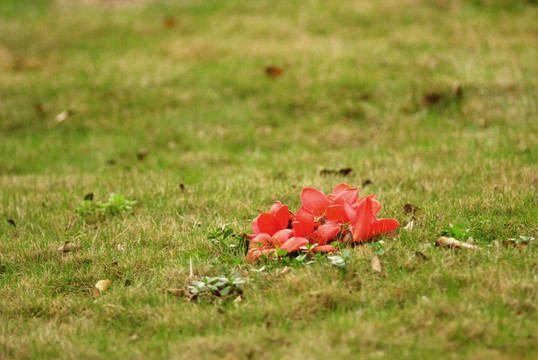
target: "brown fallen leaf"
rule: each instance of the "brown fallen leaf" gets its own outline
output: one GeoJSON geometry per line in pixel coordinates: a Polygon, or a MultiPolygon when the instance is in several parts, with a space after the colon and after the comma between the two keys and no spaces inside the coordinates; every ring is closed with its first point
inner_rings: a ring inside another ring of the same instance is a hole
{"type": "Polygon", "coordinates": [[[237,304],[243,301],[245,299],[240,295],[239,295],[234,299],[233,303],[237,304]]]}
{"type": "Polygon", "coordinates": [[[291,272],[291,268],[290,268],[287,266],[286,266],[281,270],[280,275],[281,276],[283,276],[291,272]]]}
{"type": "Polygon", "coordinates": [[[424,94],[423,99],[423,103],[428,106],[434,105],[439,103],[444,100],[446,96],[444,94],[433,92],[429,93],[424,94]]]}
{"type": "Polygon", "coordinates": [[[460,99],[464,98],[463,97],[463,90],[462,85],[458,82],[454,82],[452,87],[452,91],[455,98],[460,99]]]}
{"type": "Polygon", "coordinates": [[[110,279],[106,279],[104,280],[99,280],[95,285],[94,290],[93,288],[94,297],[97,298],[104,292],[108,290],[110,288],[111,284],[111,280],[110,279]]]}
{"type": "Polygon", "coordinates": [[[334,169],[324,169],[320,170],[319,174],[323,176],[330,175],[337,175],[348,176],[352,173],[353,169],[349,167],[344,167],[346,168],[334,169]]]}
{"type": "Polygon", "coordinates": [[[428,257],[421,252],[419,251],[415,251],[413,255],[411,255],[405,263],[405,266],[409,267],[413,267],[417,262],[419,260],[425,261],[428,260],[428,257]]]}
{"type": "Polygon", "coordinates": [[[506,248],[512,247],[517,248],[527,248],[529,241],[516,241],[513,239],[509,239],[504,242],[506,248]]]}
{"type": "Polygon", "coordinates": [[[421,210],[418,206],[410,203],[408,203],[403,206],[404,213],[409,214],[419,212],[417,211],[421,210]]]}
{"type": "Polygon", "coordinates": [[[39,116],[43,116],[45,114],[45,110],[43,104],[39,103],[36,103],[34,106],[34,110],[37,115],[39,116]]]}
{"type": "Polygon", "coordinates": [[[370,261],[372,269],[376,272],[381,273],[383,269],[382,266],[382,264],[380,260],[378,255],[374,255],[370,261]]]}
{"type": "Polygon", "coordinates": [[[435,245],[441,247],[446,247],[456,249],[462,248],[463,249],[477,249],[477,247],[468,243],[456,240],[455,238],[440,237],[435,241],[435,245]]]}
{"type": "Polygon", "coordinates": [[[16,227],[16,224],[14,220],[12,219],[7,219],[7,221],[11,226],[16,227]]]}
{"type": "Polygon", "coordinates": [[[183,289],[179,288],[170,288],[168,289],[163,289],[163,293],[166,294],[168,294],[176,296],[182,296],[186,293],[185,292],[183,289]]]}
{"type": "Polygon", "coordinates": [[[163,27],[170,29],[171,29],[177,26],[177,22],[175,18],[173,17],[167,17],[163,19],[163,27]]]}
{"type": "Polygon", "coordinates": [[[137,151],[137,157],[138,161],[143,161],[145,158],[149,153],[149,148],[145,147],[147,148],[143,148],[137,151]]]}
{"type": "Polygon", "coordinates": [[[368,185],[372,184],[372,180],[368,179],[367,179],[363,181],[362,184],[363,187],[368,185]]]}
{"type": "Polygon", "coordinates": [[[426,255],[419,251],[415,251],[414,256],[417,258],[421,259],[425,261],[429,259],[428,258],[426,255]]]}
{"type": "Polygon", "coordinates": [[[71,252],[75,252],[81,249],[81,246],[74,244],[68,241],[67,240],[64,244],[57,249],[59,252],[66,253],[71,252]]]}
{"type": "Polygon", "coordinates": [[[267,75],[268,76],[272,78],[276,78],[281,76],[282,75],[284,71],[282,68],[275,66],[270,66],[266,67],[265,71],[267,75]]]}

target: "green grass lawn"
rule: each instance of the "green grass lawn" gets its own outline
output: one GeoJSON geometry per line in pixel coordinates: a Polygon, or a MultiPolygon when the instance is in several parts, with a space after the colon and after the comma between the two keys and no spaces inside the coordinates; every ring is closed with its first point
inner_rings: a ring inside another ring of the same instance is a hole
{"type": "Polygon", "coordinates": [[[401,358],[535,359],[538,355],[538,258],[535,247],[504,246],[509,238],[538,236],[538,9],[536,1],[480,0],[295,1],[1,0],[0,5],[0,359],[47,358],[300,359],[401,358]],[[361,195],[376,193],[384,207],[381,214],[415,226],[377,244],[350,247],[351,258],[342,270],[322,256],[309,265],[283,261],[246,265],[237,237],[219,235],[220,228],[249,233],[252,219],[279,199],[296,211],[302,187],[314,186],[327,193],[342,182],[361,187],[361,195]],[[163,293],[163,289],[182,289],[202,277],[235,274],[245,279],[242,296],[188,298],[163,293]],[[94,193],[94,202],[105,202],[113,192],[137,203],[119,215],[81,216],[75,211],[88,193],[94,193]],[[449,223],[468,229],[478,250],[447,250],[432,245],[449,223]],[[381,274],[370,266],[371,250],[383,250],[381,274]],[[109,289],[94,299],[93,286],[101,279],[113,280],[109,289]],[[78,252],[61,253],[56,249],[67,241],[82,247],[78,252]],[[280,67],[284,73],[274,79],[265,73],[268,66],[280,67]],[[413,213],[405,210],[406,203],[421,208],[413,213]],[[352,168],[348,175],[337,173],[341,168],[352,168]]]}

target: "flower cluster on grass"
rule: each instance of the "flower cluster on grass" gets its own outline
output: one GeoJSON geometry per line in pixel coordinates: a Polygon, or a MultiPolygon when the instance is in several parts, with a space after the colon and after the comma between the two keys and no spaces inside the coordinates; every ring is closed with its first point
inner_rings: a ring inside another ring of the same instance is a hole
{"type": "Polygon", "coordinates": [[[375,194],[359,198],[359,188],[352,188],[346,184],[338,184],[330,194],[326,195],[314,188],[303,188],[301,195],[301,205],[295,214],[290,211],[288,206],[276,201],[268,213],[262,213],[252,221],[252,235],[246,236],[250,240],[249,247],[245,260],[251,262],[299,251],[310,252],[334,252],[343,244],[364,242],[379,235],[392,231],[400,226],[399,222],[394,219],[377,219],[377,215],[382,207],[375,194]]]}

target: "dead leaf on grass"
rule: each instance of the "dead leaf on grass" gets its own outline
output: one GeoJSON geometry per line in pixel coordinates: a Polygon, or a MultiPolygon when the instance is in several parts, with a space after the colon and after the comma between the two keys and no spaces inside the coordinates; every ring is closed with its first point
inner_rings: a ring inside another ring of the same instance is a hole
{"type": "Polygon", "coordinates": [[[383,269],[382,266],[382,264],[378,255],[374,255],[370,261],[372,269],[376,272],[381,273],[383,269]]]}
{"type": "Polygon", "coordinates": [[[39,103],[36,103],[34,106],[34,110],[37,115],[39,116],[43,116],[45,114],[45,110],[43,104],[39,103]]]}
{"type": "Polygon", "coordinates": [[[245,299],[240,295],[239,295],[234,299],[233,303],[237,304],[243,301],[245,299]]]}
{"type": "Polygon", "coordinates": [[[425,261],[429,260],[428,259],[428,257],[421,252],[419,251],[415,251],[413,255],[411,255],[405,263],[405,264],[407,267],[411,267],[415,264],[416,264],[418,260],[425,261]]]}
{"type": "Polygon", "coordinates": [[[63,111],[58,114],[55,118],[55,122],[59,123],[63,122],[71,116],[75,114],[75,112],[74,108],[70,108],[68,109],[63,111]]]}
{"type": "Polygon", "coordinates": [[[334,169],[327,169],[325,168],[320,170],[319,174],[323,176],[330,175],[337,175],[348,176],[352,173],[353,169],[349,167],[344,167],[346,168],[334,169]]]}
{"type": "Polygon", "coordinates": [[[421,210],[419,206],[410,203],[408,203],[403,206],[404,213],[409,214],[413,213],[413,214],[421,210]]]}
{"type": "Polygon", "coordinates": [[[147,148],[143,148],[137,151],[137,157],[138,161],[143,161],[149,153],[149,148],[145,147],[147,148]]]}
{"type": "Polygon", "coordinates": [[[183,296],[185,293],[185,291],[183,289],[179,288],[170,288],[168,289],[163,289],[163,291],[161,291],[165,294],[168,294],[179,297],[179,296],[183,296]]]}
{"type": "Polygon", "coordinates": [[[429,93],[424,94],[423,99],[424,104],[428,106],[434,105],[439,103],[447,97],[443,94],[434,92],[431,92],[429,93]]]}
{"type": "Polygon", "coordinates": [[[413,229],[414,225],[414,221],[410,221],[403,229],[407,231],[409,231],[413,229]]]}
{"type": "Polygon", "coordinates": [[[66,241],[64,244],[57,249],[59,252],[66,253],[71,252],[75,252],[81,249],[82,247],[73,243],[66,241]]]}
{"type": "Polygon", "coordinates": [[[463,97],[463,90],[462,85],[458,82],[454,82],[452,89],[454,97],[455,97],[458,99],[464,98],[463,97]]]}
{"type": "Polygon", "coordinates": [[[266,67],[265,71],[267,75],[268,76],[272,78],[276,78],[281,76],[282,75],[284,71],[282,68],[275,66],[270,66],[266,67]]]}
{"type": "Polygon", "coordinates": [[[163,20],[163,27],[170,29],[175,28],[177,25],[177,20],[173,17],[165,17],[163,20]]]}
{"type": "Polygon", "coordinates": [[[372,180],[368,179],[367,179],[363,181],[362,184],[363,187],[368,185],[372,184],[372,180]]]}
{"type": "Polygon", "coordinates": [[[14,220],[12,219],[7,219],[7,221],[11,226],[16,227],[16,224],[14,220]]]}
{"type": "Polygon", "coordinates": [[[280,275],[281,276],[283,276],[291,272],[291,268],[290,268],[287,266],[286,266],[281,270],[280,275]]]}
{"type": "Polygon", "coordinates": [[[455,238],[440,237],[435,241],[435,245],[439,247],[445,247],[455,249],[460,249],[458,248],[467,249],[477,249],[477,247],[468,243],[456,240],[455,238]]]}
{"type": "Polygon", "coordinates": [[[428,258],[426,255],[419,251],[415,251],[414,256],[417,258],[421,259],[425,261],[429,259],[428,258]]]}
{"type": "Polygon", "coordinates": [[[512,247],[517,248],[527,248],[529,244],[529,241],[517,241],[514,239],[509,239],[504,242],[506,248],[512,247]]]}
{"type": "Polygon", "coordinates": [[[110,288],[111,284],[111,280],[110,279],[106,279],[104,280],[99,280],[95,285],[94,290],[93,288],[94,297],[97,298],[104,292],[108,290],[110,288]]]}

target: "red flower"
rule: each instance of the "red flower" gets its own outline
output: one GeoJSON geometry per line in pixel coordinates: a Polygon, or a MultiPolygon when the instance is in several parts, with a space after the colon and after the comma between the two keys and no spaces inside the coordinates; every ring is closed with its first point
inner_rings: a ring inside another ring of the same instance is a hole
{"type": "Polygon", "coordinates": [[[253,221],[252,226],[253,235],[247,237],[252,239],[246,256],[245,261],[255,261],[262,255],[269,257],[274,256],[277,248],[292,252],[299,250],[307,245],[316,245],[311,251],[318,252],[330,252],[338,250],[327,242],[341,235],[351,234],[352,242],[363,242],[373,237],[396,229],[400,224],[395,219],[377,219],[376,215],[382,208],[380,203],[375,199],[376,195],[370,195],[359,199],[359,188],[352,188],[346,184],[339,184],[333,190],[331,194],[325,195],[320,191],[314,188],[304,188],[301,194],[301,200],[302,204],[295,216],[290,212],[287,206],[282,204],[277,200],[268,213],[262,213],[253,221]],[[346,225],[348,230],[344,230],[346,225]]]}
{"type": "Polygon", "coordinates": [[[278,231],[274,234],[272,236],[266,233],[259,234],[252,239],[249,246],[249,250],[246,256],[245,261],[253,261],[257,260],[260,256],[265,255],[269,257],[275,252],[277,246],[280,248],[291,239],[293,235],[293,231],[289,229],[283,229],[278,231]]]}
{"type": "Polygon", "coordinates": [[[253,236],[263,233],[271,235],[275,234],[277,231],[288,228],[290,217],[290,213],[287,205],[283,205],[277,200],[268,213],[263,213],[253,220],[252,225],[253,236]]]}
{"type": "Polygon", "coordinates": [[[347,201],[350,204],[354,204],[357,200],[359,192],[359,188],[352,188],[346,184],[339,184],[334,189],[332,193],[326,196],[320,191],[314,188],[306,188],[302,190],[301,197],[302,207],[314,214],[315,216],[319,217],[323,215],[328,207],[337,204],[342,204],[347,201]]]}
{"type": "MultiPolygon", "coordinates": [[[[349,224],[349,228],[353,235],[353,241],[364,241],[378,235],[391,231],[401,225],[394,219],[377,219],[376,216],[382,208],[381,204],[375,199],[376,195],[371,195],[358,199],[358,188],[352,188],[346,184],[339,184],[334,188],[332,193],[326,196],[321,192],[314,188],[305,188],[301,195],[303,206],[306,210],[319,217],[324,217],[325,223],[349,224]]],[[[299,217],[299,211],[296,219],[307,217],[304,215],[299,217]]]]}
{"type": "Polygon", "coordinates": [[[367,197],[358,205],[354,218],[349,226],[349,228],[353,236],[353,242],[363,242],[378,235],[392,231],[400,226],[399,222],[394,219],[377,219],[374,212],[374,200],[368,197],[367,197]]]}

